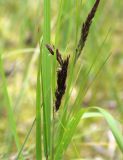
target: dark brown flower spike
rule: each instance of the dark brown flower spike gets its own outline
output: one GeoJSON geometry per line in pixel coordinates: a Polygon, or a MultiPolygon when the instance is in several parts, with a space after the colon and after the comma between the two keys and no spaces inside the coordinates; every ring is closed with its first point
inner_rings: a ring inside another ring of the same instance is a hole
{"type": "MultiPolygon", "coordinates": [[[[69,60],[70,56],[68,56],[64,61],[62,58],[61,54],[57,48],[56,50],[56,54],[57,60],[60,66],[60,67],[57,72],[57,88],[55,94],[55,107],[56,111],[58,111],[61,104],[61,101],[66,89],[66,83],[67,75],[69,60]]],[[[55,48],[53,48],[49,45],[47,44],[46,46],[49,51],[53,56],[55,52],[55,48]]]]}
{"type": "Polygon", "coordinates": [[[59,109],[63,95],[64,95],[66,88],[66,83],[67,73],[68,69],[69,59],[70,56],[69,56],[64,60],[62,66],[60,63],[61,67],[57,72],[57,88],[55,94],[56,98],[55,105],[56,111],[59,110],[59,109]]]}
{"type": "Polygon", "coordinates": [[[76,49],[76,61],[78,59],[82,51],[84,46],[87,39],[91,24],[94,17],[99,4],[100,0],[96,0],[95,3],[87,17],[85,22],[84,22],[82,26],[80,39],[78,45],[76,49]]]}

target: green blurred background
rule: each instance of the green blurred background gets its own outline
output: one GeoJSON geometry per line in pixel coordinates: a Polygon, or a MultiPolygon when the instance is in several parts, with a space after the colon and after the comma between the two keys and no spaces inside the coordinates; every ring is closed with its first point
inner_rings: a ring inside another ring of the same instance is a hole
{"type": "MultiPolygon", "coordinates": [[[[0,0],[0,51],[2,54],[4,62],[4,67],[7,80],[8,88],[12,103],[20,139],[22,144],[35,116],[35,95],[36,85],[37,63],[37,59],[39,51],[38,45],[39,39],[42,35],[43,29],[43,0],[0,0]]],[[[123,1],[111,0],[103,0],[101,2],[93,22],[87,42],[83,52],[82,58],[78,62],[78,69],[83,62],[85,68],[89,68],[91,64],[95,60],[95,64],[88,80],[90,83],[94,75],[98,70],[100,66],[100,62],[104,61],[109,54],[112,54],[92,85],[89,89],[82,103],[85,106],[89,106],[94,105],[107,108],[106,109],[118,120],[122,123],[123,105],[123,75],[122,71],[123,63],[123,15],[122,11],[123,5],[123,1]],[[99,54],[99,60],[95,59],[99,54]]],[[[65,159],[73,159],[76,157],[82,157],[88,160],[122,160],[122,156],[115,143],[115,141],[106,123],[101,119],[95,118],[85,122],[84,124],[80,124],[73,140],[73,144],[71,144],[64,158],[65,159]]],[[[82,22],[84,21],[94,2],[94,0],[83,0],[81,4],[76,7],[76,0],[67,0],[62,14],[62,20],[60,23],[60,27],[58,35],[58,48],[65,54],[69,53],[72,54],[77,40],[78,40],[82,22]],[[80,26],[78,30],[76,26],[80,26]],[[77,31],[78,38],[76,35],[77,31]]],[[[0,76],[0,159],[14,159],[17,153],[16,152],[15,145],[11,136],[8,122],[6,104],[2,90],[2,82],[0,76]]],[[[56,23],[60,4],[60,0],[53,0],[51,3],[51,43],[55,44],[56,23]]],[[[35,130],[34,128],[24,150],[24,154],[27,159],[35,159],[35,130]]],[[[74,100],[76,93],[76,91],[81,83],[81,79],[79,79],[72,95],[74,100]]]]}

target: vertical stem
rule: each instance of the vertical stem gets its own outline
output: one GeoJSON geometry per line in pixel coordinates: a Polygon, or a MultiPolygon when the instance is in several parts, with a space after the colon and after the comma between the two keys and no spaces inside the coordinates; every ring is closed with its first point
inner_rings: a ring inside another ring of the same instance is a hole
{"type": "MultiPolygon", "coordinates": [[[[37,80],[36,95],[36,160],[40,160],[42,159],[42,155],[41,142],[41,56],[39,58],[39,64],[38,69],[37,80]]],[[[41,55],[41,51],[40,54],[41,55]]]]}
{"type": "Polygon", "coordinates": [[[54,133],[55,127],[55,107],[53,107],[53,118],[52,131],[52,160],[54,160],[54,137],[55,131],[54,133]]]}
{"type": "Polygon", "coordinates": [[[44,145],[44,149],[45,157],[48,159],[50,151],[51,135],[51,57],[50,57],[48,52],[45,46],[48,43],[50,43],[50,0],[44,0],[44,18],[43,35],[43,40],[44,46],[43,44],[42,61],[42,81],[43,87],[42,85],[43,91],[42,95],[43,97],[43,127],[44,135],[43,133],[44,145]],[[47,92],[48,88],[49,90],[47,94],[47,92]]]}

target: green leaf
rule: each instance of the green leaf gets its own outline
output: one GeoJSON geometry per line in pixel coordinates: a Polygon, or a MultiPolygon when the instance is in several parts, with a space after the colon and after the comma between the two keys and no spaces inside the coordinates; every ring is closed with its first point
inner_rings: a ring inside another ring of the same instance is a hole
{"type": "Polygon", "coordinates": [[[116,120],[105,110],[101,108],[98,107],[94,107],[94,109],[98,110],[103,116],[107,122],[111,130],[113,135],[114,135],[116,141],[121,151],[123,152],[123,137],[122,132],[121,134],[119,127],[118,129],[118,124],[116,120]]]}
{"type": "Polygon", "coordinates": [[[80,111],[76,113],[68,123],[65,130],[63,137],[62,137],[59,145],[57,149],[56,147],[55,160],[60,160],[64,152],[67,148],[71,141],[75,131],[79,122],[80,122],[81,118],[81,117],[84,113],[84,111],[82,108],[80,111]]]}
{"type": "Polygon", "coordinates": [[[102,114],[97,112],[85,112],[82,117],[82,119],[91,118],[102,117],[102,114]]]}
{"type": "MultiPolygon", "coordinates": [[[[115,139],[117,143],[117,144],[122,152],[123,152],[123,136],[119,128],[118,127],[118,123],[112,116],[112,115],[105,110],[99,107],[91,107],[91,111],[92,109],[95,110],[96,110],[104,117],[108,124],[110,128],[115,139]]],[[[88,119],[90,116],[91,118],[90,113],[86,112],[83,116],[82,118],[84,118],[88,116],[88,119]]],[[[93,116],[94,118],[94,115],[93,116]]]]}
{"type": "Polygon", "coordinates": [[[80,122],[81,118],[83,119],[87,118],[96,117],[104,117],[107,122],[118,145],[122,152],[123,152],[123,137],[118,127],[118,122],[105,110],[101,108],[97,107],[92,107],[88,109],[94,110],[94,112],[89,112],[87,108],[87,111],[81,109],[80,111],[76,113],[68,123],[66,126],[63,137],[62,137],[59,145],[57,149],[56,147],[55,160],[60,159],[62,158],[64,151],[66,151],[67,148],[70,143],[78,124],[80,122]],[[95,111],[96,109],[97,111],[97,112],[95,111]]]}
{"type": "Polygon", "coordinates": [[[37,77],[37,81],[36,96],[36,160],[40,160],[42,159],[42,155],[41,142],[41,52],[40,54],[39,59],[38,72],[37,77]]]}
{"type": "Polygon", "coordinates": [[[52,69],[51,60],[51,55],[50,57],[48,51],[45,46],[45,45],[50,43],[50,34],[51,30],[50,25],[50,0],[44,0],[44,6],[43,4],[44,10],[43,9],[44,16],[43,37],[43,41],[42,58],[42,64],[41,68],[42,76],[41,74],[42,88],[43,106],[43,131],[44,149],[45,157],[47,157],[48,158],[50,153],[51,139],[51,67],[52,69]],[[48,94],[47,92],[48,88],[50,88],[48,94]],[[46,98],[47,97],[49,98],[46,98]]]}

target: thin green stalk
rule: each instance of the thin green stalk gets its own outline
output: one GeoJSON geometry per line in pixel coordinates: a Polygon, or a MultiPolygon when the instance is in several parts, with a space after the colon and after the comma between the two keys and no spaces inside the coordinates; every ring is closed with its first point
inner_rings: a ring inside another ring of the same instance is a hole
{"type": "MultiPolygon", "coordinates": [[[[38,68],[37,81],[36,96],[36,160],[42,160],[42,152],[41,137],[41,57],[40,55],[39,58],[39,63],[38,68]]],[[[39,54],[41,55],[41,53],[39,54]]]]}
{"type": "Polygon", "coordinates": [[[50,0],[44,0],[44,21],[43,38],[43,43],[44,43],[42,55],[42,74],[41,79],[42,77],[42,81],[43,87],[42,85],[43,90],[42,94],[43,98],[43,127],[44,135],[43,133],[44,141],[44,149],[45,157],[49,157],[50,150],[51,136],[51,57],[49,55],[48,51],[45,46],[45,45],[50,43],[50,0]],[[50,91],[48,93],[48,98],[46,98],[47,90],[49,87],[50,89],[50,91]]]}
{"type": "Polygon", "coordinates": [[[36,117],[33,121],[33,122],[27,134],[23,144],[21,147],[21,148],[17,156],[16,160],[19,160],[21,154],[23,150],[28,139],[33,128],[35,124],[36,120],[36,117]]]}
{"type": "Polygon", "coordinates": [[[54,133],[55,135],[55,107],[53,107],[53,111],[52,124],[52,142],[51,140],[52,145],[51,148],[52,146],[51,151],[51,160],[54,160],[54,154],[55,148],[54,147],[55,137],[54,133]]]}

